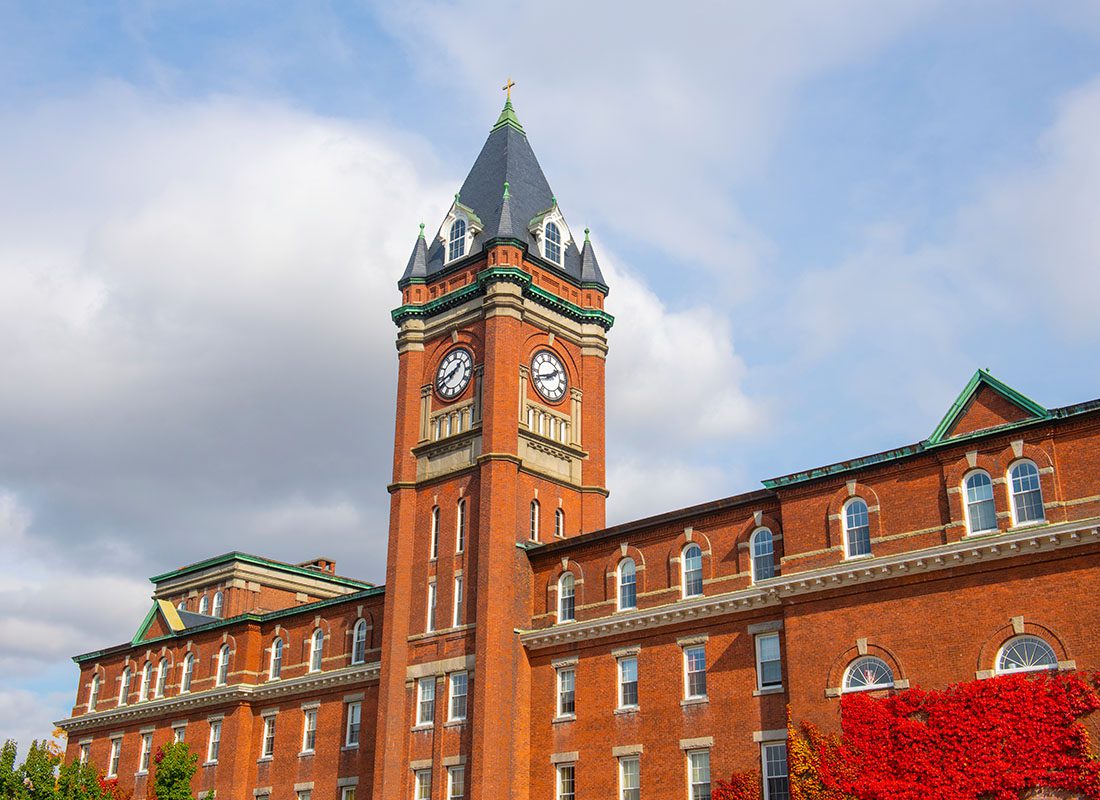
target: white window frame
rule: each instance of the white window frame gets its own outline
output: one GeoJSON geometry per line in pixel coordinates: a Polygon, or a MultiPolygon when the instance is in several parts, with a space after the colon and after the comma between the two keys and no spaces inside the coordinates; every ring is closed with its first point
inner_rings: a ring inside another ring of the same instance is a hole
{"type": "Polygon", "coordinates": [[[350,748],[358,748],[361,739],[362,731],[361,727],[362,711],[361,701],[355,701],[347,703],[347,719],[345,727],[345,742],[344,746],[350,748]],[[354,731],[354,741],[352,737],[354,731]]]}
{"type": "Polygon", "coordinates": [[[414,771],[414,800],[431,800],[432,780],[432,769],[419,769],[414,771]]]}
{"type": "Polygon", "coordinates": [[[1042,474],[1037,464],[1030,459],[1022,458],[1012,463],[1006,473],[1006,485],[1009,496],[1009,503],[1013,527],[1024,527],[1043,524],[1047,522],[1045,510],[1045,500],[1043,494],[1041,479],[1042,474]],[[1041,516],[1037,519],[1020,522],[1017,501],[1017,493],[1015,489],[1015,483],[1014,472],[1023,465],[1029,465],[1035,469],[1035,477],[1038,484],[1039,508],[1041,516]]]}
{"type": "Polygon", "coordinates": [[[439,506],[434,506],[431,512],[430,519],[430,560],[437,560],[439,552],[439,533],[440,511],[439,506]]]}
{"type": "Polygon", "coordinates": [[[994,484],[989,473],[983,469],[974,469],[966,473],[963,478],[960,489],[966,526],[967,535],[977,535],[998,532],[994,484]],[[971,479],[979,475],[984,475],[990,484],[990,496],[989,501],[993,507],[993,527],[976,529],[971,512],[971,503],[969,499],[968,485],[971,479]]]}
{"type": "Polygon", "coordinates": [[[218,653],[215,686],[220,687],[227,685],[229,667],[230,649],[228,644],[223,644],[218,653]]]}
{"type": "Polygon", "coordinates": [[[181,666],[180,694],[185,694],[190,692],[193,679],[194,665],[195,659],[193,653],[188,652],[183,659],[181,666]]]}
{"type": "Polygon", "coordinates": [[[841,522],[843,537],[844,554],[846,559],[857,558],[864,558],[873,556],[873,548],[871,542],[870,515],[870,505],[863,497],[855,496],[848,499],[843,505],[841,511],[841,522]],[[849,535],[850,531],[848,520],[848,509],[856,503],[863,503],[867,516],[867,526],[868,548],[867,553],[852,554],[851,549],[851,544],[849,535]]]}
{"type": "Polygon", "coordinates": [[[530,532],[529,537],[531,541],[540,542],[541,514],[541,508],[538,499],[532,499],[530,506],[530,532]]]}
{"type": "Polygon", "coordinates": [[[782,689],[784,684],[782,670],[782,644],[780,634],[776,632],[769,632],[756,635],[754,643],[756,665],[757,691],[777,691],[782,689]],[[764,684],[764,675],[763,642],[775,640],[779,654],[778,661],[780,665],[780,679],[778,683],[764,684]]]}
{"type": "Polygon", "coordinates": [[[561,667],[556,670],[556,677],[555,681],[556,693],[556,698],[555,705],[557,718],[574,718],[576,715],[576,672],[575,665],[571,665],[561,667]],[[563,683],[563,679],[566,674],[571,675],[572,686],[571,690],[572,696],[572,710],[565,711],[563,702],[564,696],[563,683]]]}
{"type": "Polygon", "coordinates": [[[205,594],[203,594],[200,600],[198,613],[200,614],[209,616],[209,597],[205,594]]]}
{"type": "Polygon", "coordinates": [[[167,658],[162,657],[158,663],[153,696],[158,699],[165,696],[167,681],[167,675],[169,667],[167,658]]]}
{"type": "Polygon", "coordinates": [[[132,673],[131,668],[127,665],[121,674],[118,701],[118,706],[127,706],[129,701],[128,697],[130,692],[132,679],[132,673]]]}
{"type": "Polygon", "coordinates": [[[150,691],[152,684],[152,674],[153,668],[150,661],[146,661],[143,666],[141,672],[141,679],[139,689],[139,693],[138,702],[143,702],[148,700],[150,695],[150,691]]]}
{"type": "Polygon", "coordinates": [[[454,584],[452,618],[452,625],[457,628],[461,625],[464,596],[464,575],[457,575],[454,579],[454,584]]]}
{"type": "Polygon", "coordinates": [[[314,753],[316,745],[317,709],[315,708],[303,709],[303,726],[301,751],[303,754],[308,753],[314,753]]]}
{"type": "Polygon", "coordinates": [[[151,759],[153,733],[141,733],[141,744],[139,756],[139,765],[137,774],[146,774],[149,770],[151,759]]]}
{"type": "Polygon", "coordinates": [[[211,615],[218,618],[223,618],[224,614],[224,593],[221,591],[217,591],[213,596],[211,615]]]}
{"type": "Polygon", "coordinates": [[[447,768],[447,796],[446,800],[462,800],[466,797],[465,788],[465,765],[456,765],[447,768]],[[461,787],[461,791],[457,793],[455,791],[456,783],[461,787]],[[461,776],[458,781],[454,780],[456,776],[461,776]]]}
{"type": "Polygon", "coordinates": [[[555,512],[555,538],[565,538],[565,513],[563,509],[559,507],[555,512]]]}
{"type": "Polygon", "coordinates": [[[436,581],[433,579],[428,581],[427,590],[426,615],[426,632],[430,633],[436,631],[436,614],[438,595],[436,581]]]}
{"type": "Polygon", "coordinates": [[[785,740],[770,742],[763,742],[760,749],[762,786],[763,800],[777,800],[777,795],[772,792],[769,782],[770,778],[786,780],[788,787],[787,794],[789,798],[789,769],[787,757],[787,745],[785,740]],[[783,753],[782,761],[776,761],[784,766],[783,774],[771,776],[768,771],[768,752],[782,747],[783,753]]]}
{"type": "Polygon", "coordinates": [[[101,683],[100,675],[96,671],[92,677],[89,689],[87,708],[88,713],[94,712],[98,703],[101,683]]]}
{"type": "Polygon", "coordinates": [[[354,665],[362,664],[366,662],[367,639],[367,625],[365,619],[358,619],[353,627],[352,634],[352,642],[351,663],[354,665]]]}
{"type": "Polygon", "coordinates": [[[282,661],[285,645],[281,636],[277,636],[272,641],[269,659],[269,680],[277,680],[281,678],[282,661]]]}
{"type": "Polygon", "coordinates": [[[568,242],[567,236],[563,231],[563,227],[557,220],[551,219],[547,219],[544,223],[543,227],[542,246],[542,254],[545,259],[558,266],[562,266],[564,262],[565,253],[568,242]],[[559,258],[553,259],[549,253],[549,246],[551,243],[548,235],[551,224],[557,232],[558,241],[553,244],[559,249],[559,258]]]}
{"type": "Polygon", "coordinates": [[[122,737],[115,737],[110,740],[111,742],[108,766],[106,777],[111,778],[117,777],[121,757],[122,737]]]}
{"type": "Polygon", "coordinates": [[[276,732],[276,721],[277,717],[274,713],[263,717],[263,724],[261,744],[261,759],[272,759],[274,755],[275,740],[276,732]]]}
{"type": "Polygon", "coordinates": [[[682,654],[683,664],[683,683],[685,700],[699,700],[708,698],[707,673],[706,649],[705,644],[684,645],[682,654]],[[703,674],[704,691],[700,694],[693,694],[691,690],[691,675],[699,672],[703,674]],[[692,672],[690,653],[702,651],[703,661],[703,669],[692,672]]]}
{"type": "Polygon", "coordinates": [[[555,790],[556,800],[576,800],[576,775],[574,763],[565,763],[556,765],[555,775],[556,792],[555,790]],[[567,794],[563,792],[563,774],[566,770],[569,773],[572,791],[567,794]]]}
{"type": "Polygon", "coordinates": [[[463,721],[467,719],[468,711],[469,674],[465,671],[451,673],[448,679],[448,722],[463,721]],[[456,713],[456,701],[461,697],[461,713],[456,713]],[[456,685],[459,681],[462,685],[463,692],[455,693],[456,685]]]}
{"type": "Polygon", "coordinates": [[[558,584],[558,597],[557,620],[558,624],[572,622],[576,620],[576,576],[570,571],[566,571],[559,577],[558,584]],[[572,592],[571,596],[572,602],[571,614],[566,618],[564,614],[564,601],[565,597],[564,590],[565,581],[567,577],[571,579],[572,584],[571,588],[572,592]]]}
{"type": "Polygon", "coordinates": [[[697,800],[697,797],[710,796],[713,790],[713,778],[711,773],[710,754],[710,749],[700,749],[686,751],[687,771],[688,795],[689,800],[697,800]],[[696,785],[702,785],[702,781],[697,784],[694,780],[694,773],[695,759],[705,757],[706,761],[707,779],[706,783],[707,789],[705,794],[697,795],[695,789],[696,785]]]}
{"type": "Polygon", "coordinates": [[[464,257],[469,249],[470,229],[470,223],[465,214],[455,214],[449,225],[447,225],[444,240],[444,247],[445,263],[450,263],[464,257]],[[461,222],[463,226],[462,233],[455,237],[455,226],[461,222]],[[455,253],[454,243],[461,242],[461,252],[455,253]]]}
{"type": "Polygon", "coordinates": [[[690,542],[681,549],[681,593],[682,599],[687,599],[701,597],[705,594],[703,560],[703,550],[702,546],[694,542],[690,542]],[[699,589],[698,593],[688,593],[688,579],[687,552],[693,548],[699,549],[699,589]]]}
{"type": "Polygon", "coordinates": [[[629,655],[617,659],[617,708],[621,710],[633,710],[639,708],[640,702],[640,679],[638,659],[637,655],[629,655]],[[625,703],[624,696],[626,682],[624,680],[624,668],[628,662],[633,662],[634,671],[635,699],[633,703],[625,703]]]}
{"type": "Polygon", "coordinates": [[[874,691],[893,688],[897,679],[890,664],[878,656],[864,655],[853,659],[846,667],[842,676],[841,689],[842,693],[848,693],[868,691],[874,691]],[[890,675],[890,683],[884,683],[854,687],[849,685],[852,673],[856,666],[870,660],[877,661],[884,665],[890,675]]]}
{"type": "Polygon", "coordinates": [[[428,727],[434,725],[436,708],[436,676],[418,678],[417,687],[416,727],[428,727]]]}
{"type": "Polygon", "coordinates": [[[637,609],[637,565],[633,558],[628,556],[621,559],[616,570],[616,606],[618,611],[633,610],[637,609]],[[624,569],[629,564],[632,569],[633,584],[633,598],[630,605],[624,604],[624,569]]]}
{"type": "Polygon", "coordinates": [[[749,549],[751,578],[754,583],[775,577],[776,571],[774,562],[775,550],[775,534],[770,528],[763,526],[753,532],[749,539],[749,549]],[[758,540],[762,538],[766,533],[769,538],[769,551],[766,557],[770,566],[771,574],[762,577],[758,574],[757,557],[764,559],[764,555],[757,556],[756,549],[758,540]]]}
{"type": "Polygon", "coordinates": [[[311,635],[310,643],[309,673],[315,673],[323,671],[324,632],[321,628],[317,628],[311,635]]]}
{"type": "Polygon", "coordinates": [[[357,786],[349,786],[341,788],[340,800],[355,800],[357,786]]]}
{"type": "Polygon", "coordinates": [[[994,662],[994,673],[998,675],[1019,674],[1023,673],[1052,671],[1058,669],[1057,652],[1054,648],[1045,638],[1032,634],[1023,634],[1013,636],[1006,640],[997,651],[994,662]],[[1002,669],[1001,662],[1005,651],[1014,644],[1024,639],[1033,639],[1042,642],[1051,652],[1054,656],[1054,663],[1050,665],[1038,665],[1029,667],[1002,669]]]}
{"type": "Polygon", "coordinates": [[[632,800],[632,798],[640,798],[640,757],[636,755],[619,757],[618,763],[618,796],[619,800],[632,800]],[[630,787],[626,787],[627,764],[632,764],[634,767],[634,775],[638,786],[630,787]],[[628,791],[632,791],[635,794],[627,795],[628,791]]]}
{"type": "Polygon", "coordinates": [[[464,551],[467,525],[467,508],[465,498],[461,498],[456,505],[456,553],[461,553],[464,551]]]}
{"type": "Polygon", "coordinates": [[[207,745],[206,763],[210,764],[217,763],[220,755],[220,741],[221,737],[222,719],[209,720],[208,740],[207,745]]]}
{"type": "Polygon", "coordinates": [[[90,744],[84,743],[79,745],[79,755],[78,760],[80,765],[85,765],[88,763],[88,759],[90,755],[90,744]]]}

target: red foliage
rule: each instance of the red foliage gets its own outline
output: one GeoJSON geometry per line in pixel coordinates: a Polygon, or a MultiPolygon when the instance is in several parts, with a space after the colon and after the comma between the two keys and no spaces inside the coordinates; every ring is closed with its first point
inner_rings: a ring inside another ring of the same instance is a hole
{"type": "Polygon", "coordinates": [[[753,772],[746,773],[735,773],[729,781],[717,780],[712,792],[712,800],[759,800],[761,793],[760,780],[758,775],[753,772]]]}
{"type": "Polygon", "coordinates": [[[941,691],[908,690],[879,700],[864,694],[848,694],[841,700],[842,738],[838,747],[819,745],[816,765],[822,785],[863,800],[1018,800],[1026,790],[1041,788],[1078,793],[1089,800],[1100,800],[1100,763],[1091,755],[1087,733],[1079,719],[1100,708],[1100,697],[1095,684],[1076,674],[1009,675],[955,685],[941,691]]]}

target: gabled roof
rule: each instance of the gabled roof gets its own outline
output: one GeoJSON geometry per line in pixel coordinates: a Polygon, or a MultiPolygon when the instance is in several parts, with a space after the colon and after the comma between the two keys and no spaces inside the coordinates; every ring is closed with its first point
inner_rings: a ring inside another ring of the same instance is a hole
{"type": "MultiPolygon", "coordinates": [[[[473,212],[483,225],[483,231],[474,238],[467,257],[482,252],[489,241],[500,238],[516,240],[527,245],[529,254],[541,257],[537,242],[528,227],[538,214],[555,205],[554,196],[509,99],[460,189],[456,201],[473,212]]],[[[558,266],[547,263],[549,267],[579,282],[582,275],[581,255],[576,243],[570,240],[564,251],[563,265],[558,266]]],[[[424,276],[429,278],[443,270],[445,253],[444,242],[437,236],[428,244],[424,276]]],[[[411,277],[408,268],[398,285],[403,288],[411,277]]]]}
{"type": "Polygon", "coordinates": [[[281,562],[237,551],[234,551],[173,570],[150,578],[151,583],[157,584],[235,561],[262,567],[275,571],[309,577],[316,580],[335,584],[357,590],[372,587],[371,583],[335,575],[308,567],[281,562]]]}
{"type": "MultiPolygon", "coordinates": [[[[948,410],[927,440],[927,444],[933,445],[953,437],[956,430],[984,389],[992,391],[1017,410],[1013,415],[1015,419],[1003,419],[1002,424],[1014,423],[1029,420],[1050,418],[1051,414],[1047,409],[996,378],[985,369],[978,369],[948,410]]],[[[971,432],[1000,426],[987,424],[974,428],[971,432]]]]}

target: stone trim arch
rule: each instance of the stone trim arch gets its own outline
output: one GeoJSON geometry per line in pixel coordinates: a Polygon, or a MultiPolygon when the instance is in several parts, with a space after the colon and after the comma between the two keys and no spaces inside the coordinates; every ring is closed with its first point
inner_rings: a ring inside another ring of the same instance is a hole
{"type": "Polygon", "coordinates": [[[763,528],[769,529],[773,536],[773,556],[775,564],[775,575],[781,575],[781,561],[784,556],[782,527],[778,518],[770,514],[757,512],[737,529],[735,536],[735,566],[738,574],[751,574],[752,555],[751,538],[755,532],[763,528]]]}
{"type": "Polygon", "coordinates": [[[579,607],[584,603],[584,573],[580,563],[574,560],[563,557],[560,564],[552,571],[546,586],[545,596],[546,600],[545,613],[556,615],[558,611],[558,588],[561,577],[565,572],[571,572],[574,577],[575,605],[579,607]]]}
{"type": "Polygon", "coordinates": [[[1053,629],[1043,624],[1027,620],[1022,616],[1016,616],[997,628],[981,643],[975,667],[975,678],[982,679],[993,677],[996,673],[996,656],[1005,643],[1016,636],[1025,635],[1033,635],[1041,638],[1053,648],[1058,661],[1059,669],[1075,669],[1076,665],[1061,635],[1053,629]]]}
{"type": "Polygon", "coordinates": [[[897,691],[909,688],[909,679],[895,653],[890,649],[882,645],[868,642],[865,638],[859,638],[855,643],[838,654],[830,664],[827,674],[827,683],[824,691],[825,697],[840,697],[843,693],[843,682],[845,674],[850,664],[857,659],[864,656],[873,656],[881,659],[890,667],[894,677],[893,689],[875,690],[871,691],[897,691]]]}
{"type": "Polygon", "coordinates": [[[872,488],[853,479],[837,490],[830,499],[827,512],[828,547],[840,547],[842,559],[846,550],[844,524],[844,509],[850,499],[861,498],[868,506],[869,535],[872,543],[882,537],[881,511],[879,497],[872,488]]]}
{"type": "Polygon", "coordinates": [[[643,551],[623,541],[618,552],[605,563],[603,571],[604,575],[604,584],[603,588],[605,600],[618,601],[618,568],[624,559],[629,558],[634,560],[636,572],[636,587],[639,597],[646,589],[646,564],[643,551]]]}
{"type": "Polygon", "coordinates": [[[689,527],[685,529],[672,543],[667,560],[668,582],[669,588],[681,591],[681,564],[684,550],[688,544],[697,544],[702,550],[702,567],[704,584],[708,580],[713,577],[713,549],[710,538],[704,533],[689,527]]]}

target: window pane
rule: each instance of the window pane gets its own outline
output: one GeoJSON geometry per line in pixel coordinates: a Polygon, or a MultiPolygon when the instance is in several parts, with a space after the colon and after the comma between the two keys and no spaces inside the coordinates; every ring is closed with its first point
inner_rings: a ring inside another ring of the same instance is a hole
{"type": "Polygon", "coordinates": [[[967,478],[966,483],[967,513],[970,532],[977,532],[997,529],[997,525],[992,483],[988,475],[984,473],[974,473],[967,478]]]}
{"type": "Polygon", "coordinates": [[[685,549],[683,557],[684,563],[684,581],[683,592],[686,597],[695,596],[703,594],[702,571],[702,551],[697,545],[692,545],[685,549]]]}
{"type": "Polygon", "coordinates": [[[574,767],[570,765],[558,767],[558,800],[575,800],[575,782],[574,767]]]}
{"type": "Polygon", "coordinates": [[[1023,524],[1029,522],[1040,521],[1045,518],[1038,470],[1031,462],[1023,462],[1014,467],[1011,474],[1013,499],[1016,524],[1023,524]]]}
{"type": "Polygon", "coordinates": [[[851,664],[846,672],[844,686],[845,691],[859,691],[873,689],[888,688],[893,686],[894,678],[891,668],[881,659],[870,656],[857,659],[851,664]]]}
{"type": "Polygon", "coordinates": [[[765,795],[766,800],[789,800],[789,790],[787,760],[786,743],[764,745],[765,795]]]}
{"type": "Polygon", "coordinates": [[[638,758],[622,758],[620,762],[620,800],[640,800],[640,763],[638,758]]]}
{"type": "Polygon", "coordinates": [[[846,541],[848,549],[848,557],[870,554],[871,550],[870,544],[868,507],[863,500],[858,499],[849,502],[845,511],[845,519],[846,541]]]}
{"type": "Polygon", "coordinates": [[[689,773],[691,796],[691,800],[711,800],[710,773],[710,767],[709,750],[689,753],[689,773]]]}
{"type": "Polygon", "coordinates": [[[620,685],[621,689],[620,700],[620,707],[638,706],[638,673],[637,658],[620,659],[620,685]]]}
{"type": "Polygon", "coordinates": [[[1036,636],[1019,636],[1009,642],[1003,647],[998,659],[996,667],[998,672],[1024,672],[1057,668],[1057,657],[1050,645],[1042,639],[1036,636]]]}
{"type": "Polygon", "coordinates": [[[753,559],[752,570],[754,580],[764,580],[774,576],[773,535],[769,529],[762,529],[754,534],[752,544],[753,559]]]}

